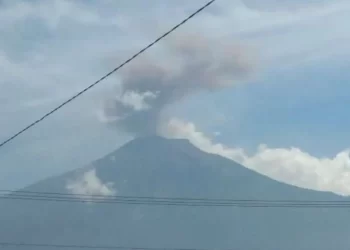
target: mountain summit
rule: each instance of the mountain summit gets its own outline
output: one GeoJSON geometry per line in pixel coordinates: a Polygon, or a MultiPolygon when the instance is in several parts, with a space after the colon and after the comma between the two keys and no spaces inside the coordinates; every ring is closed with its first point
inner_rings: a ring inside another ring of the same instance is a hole
{"type": "MultiPolygon", "coordinates": [[[[115,245],[169,248],[241,249],[278,250],[315,249],[322,250],[331,249],[344,250],[350,248],[350,224],[347,220],[348,216],[348,209],[316,208],[260,208],[155,206],[131,204],[106,204],[17,200],[0,200],[1,211],[0,216],[0,242],[16,242],[85,245],[115,245]]],[[[20,191],[51,192],[84,195],[102,195],[203,198],[224,199],[319,200],[346,200],[334,194],[308,190],[288,185],[259,174],[225,158],[200,151],[187,140],[176,140],[153,136],[134,139],[117,150],[83,168],[33,184],[20,191]]]]}

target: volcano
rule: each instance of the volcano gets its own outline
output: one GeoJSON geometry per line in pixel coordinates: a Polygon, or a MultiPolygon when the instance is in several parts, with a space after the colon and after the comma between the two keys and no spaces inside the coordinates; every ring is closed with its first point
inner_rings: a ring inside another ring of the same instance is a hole
{"type": "MultiPolygon", "coordinates": [[[[101,245],[166,248],[225,249],[294,250],[298,249],[309,250],[350,249],[350,211],[346,208],[304,208],[282,207],[268,208],[204,206],[152,206],[145,204],[119,204],[84,202],[64,202],[15,199],[0,199],[0,242],[14,242],[77,245],[101,245]]],[[[93,194],[141,197],[180,197],[217,199],[302,200],[308,201],[317,200],[348,201],[348,198],[329,193],[304,189],[282,183],[248,169],[228,159],[201,151],[186,140],[168,139],[156,136],[147,136],[130,141],[120,148],[82,168],[38,182],[21,190],[25,192],[37,192],[73,194],[93,194]]],[[[10,247],[14,250],[24,249],[20,247],[10,247]]],[[[29,247],[25,249],[39,249],[29,247]]]]}

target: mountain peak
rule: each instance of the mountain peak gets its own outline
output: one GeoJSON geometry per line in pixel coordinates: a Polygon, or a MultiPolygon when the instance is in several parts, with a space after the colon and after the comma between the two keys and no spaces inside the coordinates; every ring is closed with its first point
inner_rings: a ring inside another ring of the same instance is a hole
{"type": "Polygon", "coordinates": [[[139,137],[135,139],[128,142],[121,147],[121,149],[124,148],[129,150],[132,148],[143,150],[146,148],[150,148],[159,149],[159,148],[186,149],[199,150],[187,139],[177,139],[167,138],[157,135],[153,135],[151,136],[147,136],[139,137]]]}
{"type": "Polygon", "coordinates": [[[152,142],[169,143],[186,143],[190,145],[192,145],[188,139],[176,138],[168,138],[158,135],[149,135],[145,136],[139,137],[133,140],[134,141],[143,141],[152,142]]]}

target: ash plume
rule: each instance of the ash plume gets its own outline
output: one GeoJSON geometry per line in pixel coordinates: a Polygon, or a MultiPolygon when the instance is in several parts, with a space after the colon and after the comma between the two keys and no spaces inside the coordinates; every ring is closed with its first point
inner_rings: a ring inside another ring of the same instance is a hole
{"type": "Polygon", "coordinates": [[[140,136],[157,134],[159,126],[166,121],[165,111],[168,106],[179,102],[188,96],[204,91],[214,91],[218,89],[227,88],[245,80],[255,70],[255,62],[246,48],[235,43],[229,43],[196,35],[189,35],[166,41],[160,56],[143,56],[135,60],[122,71],[120,76],[122,81],[120,93],[104,108],[104,114],[108,121],[114,124],[120,129],[135,136],[140,136]]]}

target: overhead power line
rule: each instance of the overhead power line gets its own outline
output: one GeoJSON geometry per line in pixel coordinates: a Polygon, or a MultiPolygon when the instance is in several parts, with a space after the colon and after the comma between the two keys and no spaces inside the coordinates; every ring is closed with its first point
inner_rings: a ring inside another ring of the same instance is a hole
{"type": "Polygon", "coordinates": [[[72,101],[92,88],[96,85],[110,76],[117,71],[140,55],[153,46],[161,40],[173,32],[188,21],[208,7],[217,0],[211,0],[190,15],[185,19],[165,33],[152,42],[135,54],[118,66],[95,82],[79,92],[52,110],[47,113],[37,120],[33,122],[1,143],[0,148],[2,147],[17,137],[42,121],[72,101]]]}
{"type": "Polygon", "coordinates": [[[5,195],[25,195],[44,196],[48,195],[51,197],[67,197],[90,198],[99,198],[114,199],[112,198],[121,199],[130,199],[128,198],[137,199],[163,200],[179,200],[202,201],[215,201],[219,202],[226,201],[262,201],[295,202],[317,202],[321,203],[328,202],[337,202],[346,203],[346,202],[350,203],[350,199],[348,200],[297,200],[283,199],[277,200],[255,199],[243,199],[221,198],[195,197],[176,197],[154,196],[134,196],[112,195],[90,194],[79,194],[56,192],[44,192],[34,191],[20,190],[0,189],[0,194],[5,195]]]}
{"type": "Polygon", "coordinates": [[[51,193],[47,192],[45,193],[25,191],[21,191],[1,196],[0,199],[5,200],[35,201],[42,202],[61,202],[82,203],[105,204],[137,205],[166,206],[176,206],[199,207],[232,207],[255,208],[350,208],[350,201],[310,200],[282,200],[250,199],[252,200],[244,199],[217,199],[203,198],[157,197],[127,196],[116,196],[94,195],[90,196],[86,195],[77,195],[62,193],[51,193]]]}
{"type": "MultiPolygon", "coordinates": [[[[0,242],[0,246],[13,247],[30,247],[51,248],[65,248],[86,249],[109,249],[114,250],[112,249],[131,250],[212,250],[214,249],[209,249],[189,248],[162,248],[144,247],[140,247],[118,246],[109,246],[87,245],[72,245],[60,244],[56,244],[26,243],[3,242],[0,242]]],[[[229,249],[221,249],[224,250],[231,250],[229,249]]]]}

